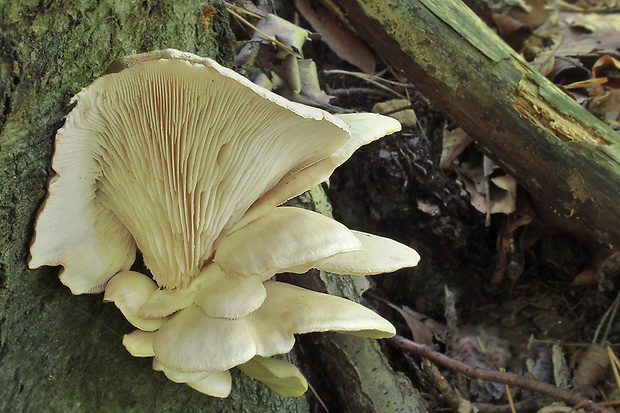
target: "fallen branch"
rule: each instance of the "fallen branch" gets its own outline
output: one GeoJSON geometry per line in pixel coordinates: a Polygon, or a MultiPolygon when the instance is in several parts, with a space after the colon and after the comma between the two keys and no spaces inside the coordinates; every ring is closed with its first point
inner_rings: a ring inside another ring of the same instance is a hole
{"type": "Polygon", "coordinates": [[[594,413],[616,413],[612,410],[604,407],[592,401],[577,393],[526,377],[517,374],[484,369],[477,368],[451,358],[429,348],[397,335],[387,341],[394,346],[413,354],[429,360],[436,364],[462,374],[471,378],[495,382],[526,389],[543,394],[547,395],[556,399],[560,399],[572,405],[594,413]]]}
{"type": "Polygon", "coordinates": [[[615,189],[620,181],[620,138],[613,130],[588,112],[527,63],[511,49],[460,1],[413,0],[323,0],[333,12],[415,85],[418,90],[473,137],[484,153],[496,161],[530,193],[535,201],[538,217],[579,237],[613,250],[620,247],[620,192],[615,189]]]}

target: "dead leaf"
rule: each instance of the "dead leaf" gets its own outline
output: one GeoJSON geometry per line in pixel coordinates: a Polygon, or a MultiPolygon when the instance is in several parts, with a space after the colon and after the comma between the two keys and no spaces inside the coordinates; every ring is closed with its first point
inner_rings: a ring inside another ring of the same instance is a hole
{"type": "Polygon", "coordinates": [[[471,142],[475,141],[461,128],[457,128],[451,131],[444,129],[443,138],[441,159],[440,160],[440,169],[447,169],[471,142]]]}
{"type": "Polygon", "coordinates": [[[313,105],[328,105],[332,97],[328,95],[320,88],[316,64],[312,59],[303,59],[298,62],[300,82],[300,94],[305,97],[308,98],[313,105]]]}
{"type": "Polygon", "coordinates": [[[418,313],[406,306],[400,307],[393,305],[391,307],[398,311],[405,320],[412,334],[414,341],[420,344],[429,345],[433,345],[433,337],[434,335],[431,329],[421,321],[427,317],[418,313]]]}
{"type": "Polygon", "coordinates": [[[524,3],[513,7],[508,11],[508,15],[531,29],[533,29],[541,25],[549,19],[550,11],[547,7],[549,0],[529,0],[524,3]]]}
{"type": "Polygon", "coordinates": [[[609,357],[605,348],[597,344],[593,343],[584,350],[580,355],[578,362],[578,366],[574,374],[572,382],[575,387],[592,387],[602,381],[607,374],[610,364],[609,357]]]}
{"type": "Polygon", "coordinates": [[[529,200],[522,194],[517,194],[515,211],[509,214],[500,235],[498,237],[496,245],[498,254],[495,272],[491,281],[492,284],[499,284],[506,273],[512,282],[516,281],[524,271],[525,265],[524,251],[531,246],[526,242],[527,232],[525,228],[517,234],[517,230],[528,225],[534,220],[535,214],[529,200]]]}
{"type": "Polygon", "coordinates": [[[555,384],[557,387],[564,388],[569,388],[569,382],[570,380],[568,367],[562,349],[557,343],[552,346],[552,354],[553,372],[555,384]]]}
{"type": "Polygon", "coordinates": [[[321,36],[321,37],[334,53],[341,58],[357,67],[366,73],[373,74],[376,66],[376,61],[374,56],[368,49],[364,43],[352,32],[348,29],[344,27],[335,19],[331,16],[330,12],[319,3],[308,0],[295,0],[295,4],[300,13],[321,36]]]}
{"type": "Polygon", "coordinates": [[[511,214],[515,209],[517,181],[510,175],[497,176],[492,178],[491,176],[498,167],[486,155],[483,160],[483,165],[475,165],[466,162],[456,169],[459,176],[465,184],[466,188],[470,195],[470,203],[480,212],[487,214],[487,225],[490,224],[490,214],[497,213],[511,214]]]}
{"type": "Polygon", "coordinates": [[[591,285],[598,281],[600,278],[599,272],[596,269],[590,268],[580,272],[573,280],[570,285],[571,288],[580,287],[586,287],[591,285]]]}

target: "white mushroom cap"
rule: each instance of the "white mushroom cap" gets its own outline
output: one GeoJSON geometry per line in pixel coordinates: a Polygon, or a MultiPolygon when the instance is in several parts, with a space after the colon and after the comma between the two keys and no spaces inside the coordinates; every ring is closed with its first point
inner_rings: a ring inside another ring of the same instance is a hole
{"type": "Polygon", "coordinates": [[[393,118],[372,113],[337,114],[334,116],[345,122],[349,128],[351,139],[336,152],[324,159],[303,169],[291,171],[276,185],[254,203],[241,220],[236,223],[232,230],[241,228],[277,206],[327,180],[338,166],[342,164],[359,148],[386,135],[401,131],[401,124],[393,118]]]}
{"type": "Polygon", "coordinates": [[[154,357],[155,355],[153,348],[153,343],[156,332],[149,331],[136,330],[132,332],[124,335],[122,343],[130,354],[135,357],[154,357]]]}
{"type": "Polygon", "coordinates": [[[50,184],[49,195],[39,215],[31,248],[30,267],[60,264],[65,267],[62,279],[76,293],[98,290],[114,273],[130,266],[135,250],[132,237],[158,284],[168,288],[184,287],[201,269],[212,253],[215,239],[240,220],[252,203],[293,171],[302,170],[330,156],[349,141],[350,135],[345,123],[321,110],[294,103],[256,86],[246,79],[208,59],[167,51],[168,58],[155,60],[154,55],[132,60],[129,68],[102,76],[76,96],[77,104],[58,133],[52,167],[58,174],[50,184]]]}
{"type": "Polygon", "coordinates": [[[163,323],[163,318],[150,318],[142,317],[139,313],[140,308],[151,296],[157,289],[157,285],[149,278],[143,274],[132,271],[123,271],[114,276],[107,284],[103,302],[113,302],[121,311],[127,320],[133,325],[143,331],[152,331],[157,330],[163,323]]]}
{"type": "Polygon", "coordinates": [[[219,244],[213,260],[227,273],[243,276],[260,276],[265,279],[277,272],[282,272],[291,267],[323,259],[346,252],[361,250],[362,244],[348,228],[334,220],[315,212],[293,207],[278,207],[243,228],[224,237],[219,244]]]}
{"type": "Polygon", "coordinates": [[[160,363],[157,359],[153,359],[153,369],[159,371],[163,371],[167,378],[177,383],[185,383],[196,390],[211,396],[223,398],[227,397],[230,393],[232,385],[232,379],[229,371],[215,372],[186,372],[180,371],[167,367],[160,363]]]}
{"type": "Polygon", "coordinates": [[[153,345],[157,359],[163,364],[174,369],[184,371],[223,371],[250,360],[257,355],[268,357],[290,351],[294,344],[294,334],[313,332],[333,331],[371,338],[385,338],[395,335],[395,329],[389,322],[365,307],[345,299],[308,290],[288,284],[267,280],[264,284],[267,296],[262,306],[255,311],[242,318],[233,320],[209,317],[198,306],[191,306],[176,313],[165,322],[156,334],[153,345]]]}
{"type": "Polygon", "coordinates": [[[297,367],[285,360],[270,358],[260,356],[256,356],[247,362],[236,366],[246,374],[262,382],[278,394],[284,397],[297,397],[302,395],[308,388],[308,383],[297,367]]]}
{"type": "Polygon", "coordinates": [[[336,255],[316,263],[311,267],[337,274],[358,275],[373,275],[392,272],[404,268],[416,266],[420,259],[419,254],[413,249],[394,240],[357,231],[351,231],[361,243],[362,247],[359,251],[353,251],[336,255]]]}

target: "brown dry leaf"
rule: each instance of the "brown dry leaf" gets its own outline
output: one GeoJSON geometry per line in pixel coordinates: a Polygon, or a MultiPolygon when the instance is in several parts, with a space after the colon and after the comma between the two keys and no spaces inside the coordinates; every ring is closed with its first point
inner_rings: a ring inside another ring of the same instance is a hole
{"type": "Polygon", "coordinates": [[[572,382],[575,387],[593,387],[605,378],[609,369],[610,363],[609,357],[606,349],[598,344],[593,343],[582,352],[577,362],[578,366],[574,374],[572,382]]]}
{"type": "Polygon", "coordinates": [[[596,269],[590,268],[580,272],[573,280],[570,285],[571,288],[580,287],[586,287],[591,285],[597,282],[600,278],[599,272],[596,269]]]}
{"type": "Polygon", "coordinates": [[[421,321],[427,317],[418,313],[405,306],[401,308],[395,305],[394,308],[402,315],[411,331],[414,341],[420,344],[429,345],[433,345],[433,337],[434,335],[431,329],[421,321]]]}
{"type": "Polygon", "coordinates": [[[604,84],[606,88],[620,89],[620,61],[612,56],[606,54],[602,56],[593,64],[592,73],[593,78],[603,78],[608,80],[604,84]]]}
{"type": "Polygon", "coordinates": [[[620,16],[616,13],[603,14],[593,13],[575,13],[574,17],[571,23],[571,27],[581,27],[593,33],[600,31],[605,31],[609,30],[620,31],[620,16]]]}
{"type": "Polygon", "coordinates": [[[527,197],[522,194],[517,197],[515,211],[508,216],[502,231],[497,240],[497,247],[498,256],[496,264],[496,269],[493,277],[491,283],[496,284],[500,283],[505,273],[514,282],[524,272],[525,264],[524,251],[531,245],[526,245],[525,238],[527,234],[525,230],[518,234],[516,233],[519,228],[526,226],[534,220],[535,214],[527,197]]]}
{"type": "Polygon", "coordinates": [[[590,77],[588,69],[593,59],[607,54],[611,56],[620,57],[618,46],[620,42],[620,18],[617,14],[585,13],[579,8],[572,10],[564,10],[555,3],[550,3],[549,7],[555,7],[549,18],[542,26],[535,30],[536,37],[531,41],[541,46],[540,39],[545,39],[545,49],[536,55],[532,62],[533,66],[549,77],[553,82],[564,84],[584,80],[590,77]]]}
{"type": "Polygon", "coordinates": [[[525,23],[507,14],[501,14],[495,13],[491,16],[494,23],[498,30],[500,35],[504,38],[508,37],[520,30],[527,27],[525,23]]]}
{"type": "MultiPolygon", "coordinates": [[[[620,41],[620,16],[607,14],[587,13],[581,13],[572,11],[557,13],[557,18],[552,19],[537,31],[537,35],[551,41],[546,51],[538,54],[532,63],[539,70],[547,66],[552,59],[559,63],[560,58],[572,57],[581,59],[585,58],[589,59],[607,54],[619,57],[618,45],[620,41]]],[[[572,67],[576,67],[573,61],[572,67]]]]}
{"type": "Polygon", "coordinates": [[[522,4],[511,8],[508,15],[531,29],[533,29],[541,25],[549,19],[550,11],[547,6],[551,2],[548,0],[525,0],[522,4]]]}
{"type": "Polygon", "coordinates": [[[443,145],[440,163],[440,168],[444,169],[448,168],[470,143],[474,141],[464,130],[459,127],[451,131],[444,129],[443,138],[443,145]]]}
{"type": "Polygon", "coordinates": [[[366,73],[373,74],[376,66],[376,61],[374,56],[357,36],[348,29],[344,27],[335,19],[331,15],[320,3],[307,0],[295,0],[295,4],[300,13],[321,36],[322,38],[334,53],[344,60],[354,65],[366,73]]]}
{"type": "Polygon", "coordinates": [[[516,205],[516,196],[517,182],[512,176],[508,175],[499,176],[491,178],[491,176],[498,167],[491,159],[485,156],[483,159],[483,165],[474,165],[470,163],[463,163],[461,167],[457,168],[457,172],[465,184],[466,188],[470,195],[470,203],[478,210],[483,213],[487,214],[487,225],[490,225],[490,214],[497,213],[502,213],[509,214],[515,211],[516,205]]]}

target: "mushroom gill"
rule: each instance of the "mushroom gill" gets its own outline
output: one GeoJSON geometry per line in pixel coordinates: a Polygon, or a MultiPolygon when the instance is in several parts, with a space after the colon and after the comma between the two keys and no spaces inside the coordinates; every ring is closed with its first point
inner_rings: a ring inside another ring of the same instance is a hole
{"type": "Polygon", "coordinates": [[[302,273],[313,267],[340,274],[368,275],[416,265],[420,256],[411,248],[388,239],[352,231],[333,220],[310,211],[278,205],[327,179],[358,147],[400,129],[398,121],[374,114],[331,115],[325,111],[294,103],[265,90],[211,60],[173,49],[124,58],[113,63],[106,73],[72,98],[76,103],[56,137],[52,166],[56,174],[49,181],[48,194],[37,216],[29,266],[62,265],[61,280],[76,294],[105,291],[104,301],[113,302],[138,330],[125,336],[123,343],[134,357],[154,357],[154,367],[175,382],[183,382],[204,393],[225,398],[231,388],[229,369],[237,367],[284,395],[298,395],[305,391],[306,382],[294,366],[271,357],[291,350],[295,334],[330,330],[379,339],[395,334],[391,324],[362,305],[268,279],[280,272],[302,273]],[[130,270],[137,251],[141,252],[153,278],[130,270]]]}

